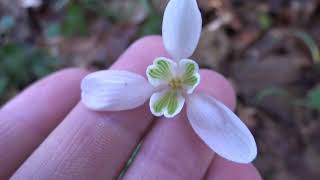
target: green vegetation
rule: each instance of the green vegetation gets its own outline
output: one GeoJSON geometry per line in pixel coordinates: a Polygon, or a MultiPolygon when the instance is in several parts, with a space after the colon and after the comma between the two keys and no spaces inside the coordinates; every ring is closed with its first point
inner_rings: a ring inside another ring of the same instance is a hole
{"type": "Polygon", "coordinates": [[[60,63],[56,58],[49,55],[45,50],[22,45],[11,43],[3,45],[0,49],[0,65],[1,69],[0,74],[0,100],[2,101],[6,99],[10,96],[19,91],[29,84],[35,80],[39,79],[48,74],[56,70],[60,67],[60,63]]]}
{"type": "Polygon", "coordinates": [[[86,34],[87,30],[87,22],[85,16],[85,12],[83,8],[77,4],[72,4],[68,6],[67,12],[65,17],[63,20],[61,31],[62,32],[64,36],[69,37],[78,35],[82,35],[86,34]]]}
{"type": "Polygon", "coordinates": [[[320,87],[316,87],[318,88],[315,88],[309,91],[307,97],[308,97],[307,101],[309,106],[310,107],[319,111],[320,111],[320,87]]]}

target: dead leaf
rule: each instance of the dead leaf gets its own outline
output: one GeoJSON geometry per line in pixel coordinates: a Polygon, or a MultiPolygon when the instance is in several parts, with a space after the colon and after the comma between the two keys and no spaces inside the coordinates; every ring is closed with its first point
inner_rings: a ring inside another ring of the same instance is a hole
{"type": "Polygon", "coordinates": [[[208,67],[213,69],[217,69],[222,61],[226,58],[227,55],[230,51],[229,44],[229,40],[224,31],[220,30],[214,31],[210,31],[209,26],[205,28],[204,29],[202,33],[198,46],[198,47],[193,56],[193,59],[197,61],[201,66],[208,67]]]}

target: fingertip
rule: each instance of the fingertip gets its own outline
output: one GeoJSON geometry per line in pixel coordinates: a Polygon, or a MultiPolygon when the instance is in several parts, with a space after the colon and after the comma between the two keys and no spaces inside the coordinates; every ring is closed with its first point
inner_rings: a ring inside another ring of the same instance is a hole
{"type": "Polygon", "coordinates": [[[137,46],[138,48],[145,47],[145,45],[151,45],[153,44],[157,46],[157,45],[161,45],[162,47],[163,41],[162,36],[158,35],[148,35],[150,36],[146,36],[138,39],[131,45],[132,47],[137,46]]]}
{"type": "Polygon", "coordinates": [[[112,69],[125,70],[129,71],[143,75],[145,75],[145,71],[148,65],[152,64],[153,61],[158,57],[168,57],[168,55],[164,47],[162,37],[160,36],[153,35],[151,36],[147,36],[139,39],[134,42],[123,54],[112,66],[112,69]]]}
{"type": "Polygon", "coordinates": [[[80,68],[64,68],[66,69],[59,70],[47,76],[39,81],[39,82],[48,81],[48,79],[52,79],[69,78],[77,78],[77,79],[81,78],[89,73],[88,70],[80,68]]]}
{"type": "Polygon", "coordinates": [[[213,179],[227,180],[231,179],[246,180],[262,180],[262,178],[260,174],[256,168],[251,164],[241,164],[232,162],[224,159],[217,155],[215,159],[208,170],[207,177],[206,179],[210,180],[213,179]]]}
{"type": "Polygon", "coordinates": [[[253,165],[251,164],[246,165],[249,167],[247,167],[252,174],[252,175],[254,178],[254,180],[263,180],[263,179],[257,168],[253,165]]]}
{"type": "Polygon", "coordinates": [[[214,97],[225,104],[226,105],[231,109],[234,110],[236,106],[236,94],[230,82],[222,75],[214,71],[206,69],[202,69],[204,70],[200,70],[201,77],[201,81],[200,84],[196,90],[196,92],[199,92],[207,94],[214,97]]]}
{"type": "Polygon", "coordinates": [[[83,77],[83,76],[88,74],[89,73],[88,70],[80,68],[73,67],[71,68],[66,68],[58,71],[52,74],[51,76],[57,75],[61,76],[76,77],[83,77]]]}

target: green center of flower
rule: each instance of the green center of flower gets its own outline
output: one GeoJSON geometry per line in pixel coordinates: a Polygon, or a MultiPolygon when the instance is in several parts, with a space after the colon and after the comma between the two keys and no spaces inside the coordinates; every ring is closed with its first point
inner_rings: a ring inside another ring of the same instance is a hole
{"type": "Polygon", "coordinates": [[[182,80],[179,78],[174,78],[169,81],[169,86],[174,90],[179,90],[183,88],[183,80],[182,80]]]}
{"type": "Polygon", "coordinates": [[[146,73],[149,81],[153,86],[163,88],[162,90],[153,94],[150,100],[150,107],[152,112],[157,116],[173,117],[179,113],[182,109],[185,101],[185,96],[191,94],[198,85],[200,81],[199,68],[196,62],[188,59],[183,59],[178,62],[173,61],[165,58],[157,58],[152,65],[148,66],[146,73]]]}

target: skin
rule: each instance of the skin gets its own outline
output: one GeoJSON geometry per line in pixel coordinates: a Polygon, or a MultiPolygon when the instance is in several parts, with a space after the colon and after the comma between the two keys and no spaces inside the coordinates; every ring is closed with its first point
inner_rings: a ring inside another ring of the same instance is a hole
{"type": "MultiPolygon", "coordinates": [[[[80,102],[80,80],[89,72],[79,69],[67,69],[56,73],[34,84],[4,106],[0,111],[0,179],[44,179],[48,180],[55,179],[115,179],[119,174],[138,143],[143,139],[141,149],[124,177],[125,180],[148,179],[183,179],[198,180],[202,179],[215,180],[241,179],[246,180],[261,180],[260,176],[256,169],[250,164],[236,164],[223,159],[210,150],[193,131],[188,122],[184,111],[173,119],[161,118],[157,121],[151,114],[147,104],[133,110],[117,112],[95,112],[88,109],[80,102]]],[[[164,49],[161,37],[157,36],[150,36],[139,40],[132,45],[128,49],[111,68],[131,71],[145,76],[145,69],[157,56],[169,57],[164,49]]],[[[235,109],[235,94],[229,82],[222,76],[210,70],[201,70],[202,81],[196,91],[213,96],[225,104],[231,109],[235,109]]]]}

